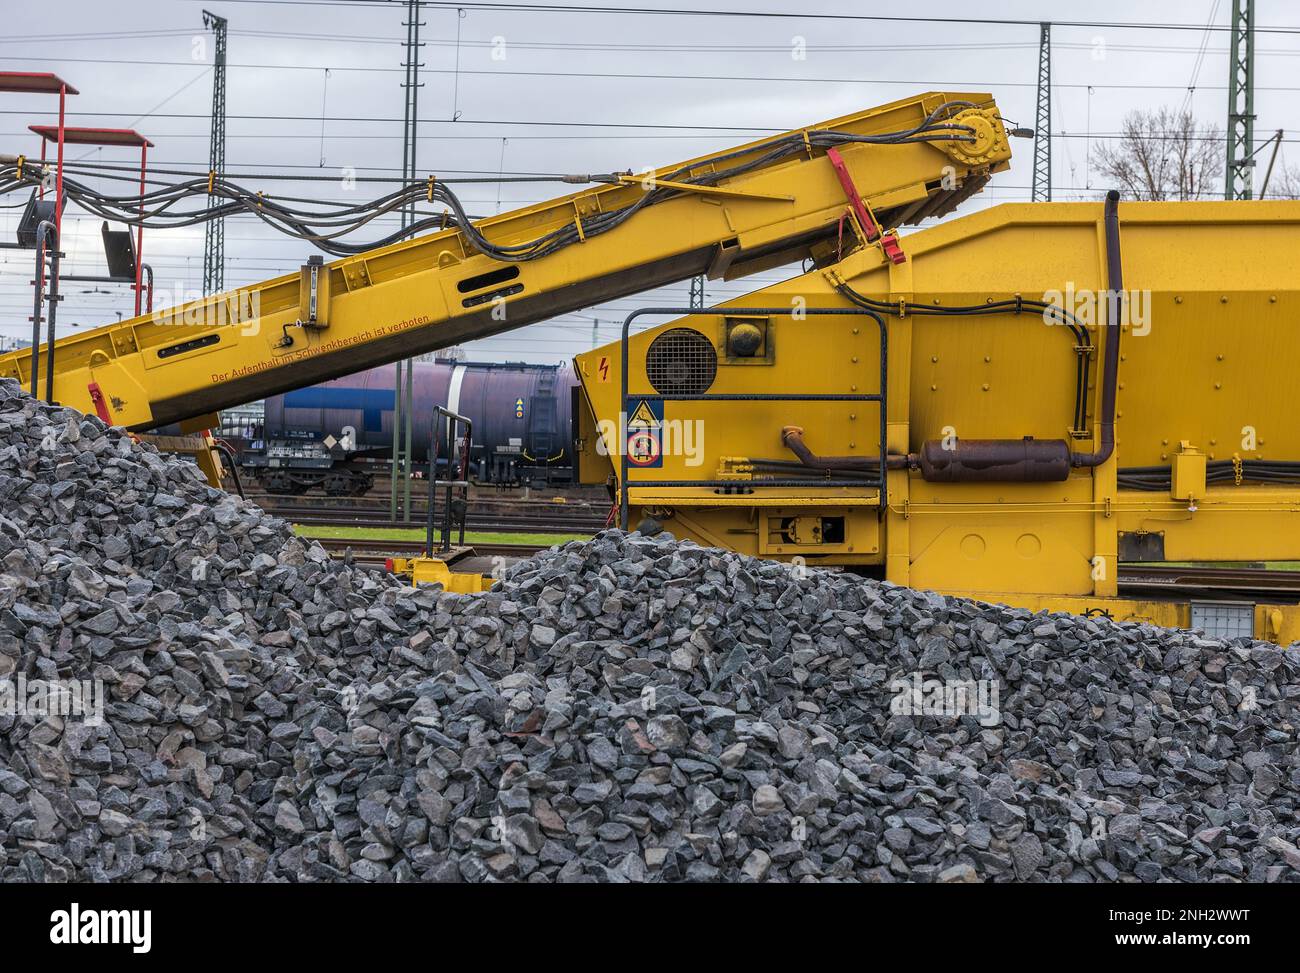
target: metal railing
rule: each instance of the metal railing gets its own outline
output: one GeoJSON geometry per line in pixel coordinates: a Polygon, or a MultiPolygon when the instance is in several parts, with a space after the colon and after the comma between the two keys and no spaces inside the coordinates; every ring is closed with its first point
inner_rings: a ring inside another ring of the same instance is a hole
{"type": "Polygon", "coordinates": [[[441,406],[435,406],[430,437],[426,542],[426,557],[434,557],[434,537],[436,518],[436,495],[439,488],[445,489],[442,517],[442,527],[439,553],[444,554],[450,552],[455,494],[458,489],[461,493],[461,513],[457,519],[459,528],[458,544],[463,546],[465,542],[465,513],[468,504],[469,482],[468,478],[469,460],[472,438],[472,421],[441,406]],[[447,429],[448,453],[446,479],[438,479],[437,471],[442,445],[442,430],[445,422],[447,429]],[[458,439],[457,430],[464,426],[464,436],[458,439]],[[453,478],[453,461],[455,473],[453,478]]]}
{"type": "Polygon", "coordinates": [[[619,428],[620,480],[620,527],[628,529],[631,491],[633,486],[678,488],[699,487],[719,489],[770,487],[878,487],[881,507],[886,504],[887,438],[888,334],[883,316],[864,308],[797,308],[800,314],[819,316],[852,315],[869,317],[876,322],[880,336],[879,393],[734,393],[671,395],[658,393],[630,393],[628,388],[629,338],[631,324],[639,317],[650,315],[693,316],[794,316],[796,308],[728,307],[702,308],[683,307],[652,307],[635,310],[623,322],[621,337],[621,417],[630,415],[631,397],[640,402],[778,401],[795,402],[846,401],[879,403],[879,482],[857,478],[796,478],[665,480],[629,480],[627,429],[619,428]]]}
{"type": "Polygon", "coordinates": [[[61,242],[56,224],[50,221],[40,221],[36,231],[33,327],[32,335],[30,390],[33,398],[39,398],[39,374],[42,310],[47,296],[49,305],[46,373],[46,403],[53,405],[54,364],[59,280],[61,242]],[[47,241],[52,236],[54,240],[53,249],[47,249],[47,241]],[[47,278],[45,265],[47,258],[51,267],[47,278]],[[47,281],[50,288],[49,295],[44,294],[47,281]]]}

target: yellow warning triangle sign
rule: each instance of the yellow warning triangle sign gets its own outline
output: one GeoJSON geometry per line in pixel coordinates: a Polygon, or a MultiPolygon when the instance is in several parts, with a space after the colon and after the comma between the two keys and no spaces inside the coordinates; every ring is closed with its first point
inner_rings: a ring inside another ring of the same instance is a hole
{"type": "Polygon", "coordinates": [[[645,400],[641,400],[636,409],[628,421],[628,426],[638,426],[652,428],[658,428],[660,425],[660,421],[654,414],[645,400]]]}

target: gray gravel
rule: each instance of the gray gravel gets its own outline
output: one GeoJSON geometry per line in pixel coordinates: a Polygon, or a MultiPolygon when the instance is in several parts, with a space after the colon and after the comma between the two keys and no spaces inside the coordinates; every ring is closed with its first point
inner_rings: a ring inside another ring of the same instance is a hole
{"type": "Polygon", "coordinates": [[[102,723],[82,715],[0,714],[0,878],[9,881],[1066,881],[1300,881],[1296,704],[1300,697],[1300,649],[984,605],[674,542],[670,536],[608,532],[520,563],[487,595],[454,596],[339,563],[257,507],[207,488],[192,467],[69,410],[48,409],[0,381],[0,683],[101,680],[106,703],[102,723]],[[906,712],[909,704],[934,700],[932,683],[984,706],[906,712]]]}

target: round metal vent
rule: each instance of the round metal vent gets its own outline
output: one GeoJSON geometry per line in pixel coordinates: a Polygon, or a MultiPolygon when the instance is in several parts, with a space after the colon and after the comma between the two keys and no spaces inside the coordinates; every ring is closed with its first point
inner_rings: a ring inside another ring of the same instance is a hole
{"type": "Polygon", "coordinates": [[[704,334],[690,328],[673,328],[657,336],[648,349],[646,363],[648,380],[657,393],[665,395],[697,395],[706,393],[715,379],[717,368],[717,355],[712,343],[704,334]]]}

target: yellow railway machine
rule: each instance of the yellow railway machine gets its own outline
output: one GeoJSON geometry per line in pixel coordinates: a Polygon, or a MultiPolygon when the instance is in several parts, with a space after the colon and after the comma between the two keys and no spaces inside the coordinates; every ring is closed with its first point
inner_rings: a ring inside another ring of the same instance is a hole
{"type": "Polygon", "coordinates": [[[1289,643],[1300,639],[1300,609],[1286,596],[1206,600],[1130,594],[1130,581],[1152,562],[1300,562],[1300,423],[1296,423],[1293,386],[1300,369],[1300,202],[1120,203],[1113,193],[1102,203],[1005,204],[907,235],[892,254],[855,227],[855,250],[846,256],[829,243],[816,247],[817,269],[717,307],[684,316],[637,312],[625,328],[626,338],[576,358],[586,404],[580,468],[586,481],[615,483],[625,525],[652,518],[680,537],[800,564],[855,566],[897,583],[1020,606],[1093,613],[1289,643]]]}

